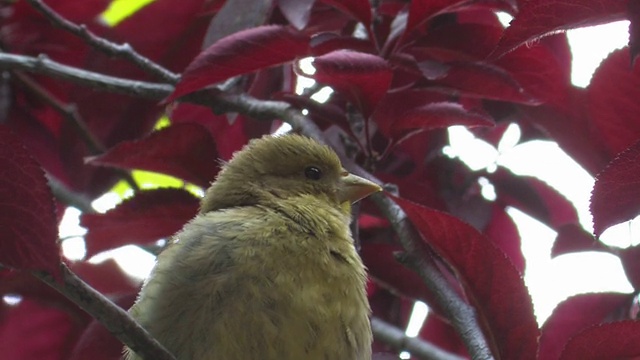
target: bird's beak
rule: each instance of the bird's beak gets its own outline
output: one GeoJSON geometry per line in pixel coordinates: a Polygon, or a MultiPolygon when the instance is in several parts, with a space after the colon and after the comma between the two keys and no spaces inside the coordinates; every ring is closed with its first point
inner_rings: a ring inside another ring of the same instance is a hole
{"type": "Polygon", "coordinates": [[[338,196],[340,203],[354,203],[363,198],[371,194],[383,190],[380,186],[368,180],[345,171],[344,170],[340,183],[340,187],[338,191],[338,196]]]}

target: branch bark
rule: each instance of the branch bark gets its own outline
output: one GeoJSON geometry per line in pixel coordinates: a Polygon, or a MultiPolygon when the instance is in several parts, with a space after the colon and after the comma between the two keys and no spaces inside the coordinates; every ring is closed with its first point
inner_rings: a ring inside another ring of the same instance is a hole
{"type": "Polygon", "coordinates": [[[84,25],[79,25],[68,20],[56,12],[40,0],[27,0],[30,4],[52,22],[53,25],[61,28],[77,36],[82,39],[88,44],[108,55],[121,57],[133,63],[143,70],[160,79],[170,83],[176,83],[180,78],[180,76],[157,64],[151,60],[141,55],[127,43],[121,44],[116,44],[104,38],[97,36],[84,25]]]}
{"type": "Polygon", "coordinates": [[[49,274],[42,272],[33,272],[34,276],[64,295],[103,324],[111,333],[145,359],[168,360],[177,360],[169,352],[131,317],[126,311],[119,307],[79,278],[62,263],[61,268],[63,283],[59,283],[49,274]]]}

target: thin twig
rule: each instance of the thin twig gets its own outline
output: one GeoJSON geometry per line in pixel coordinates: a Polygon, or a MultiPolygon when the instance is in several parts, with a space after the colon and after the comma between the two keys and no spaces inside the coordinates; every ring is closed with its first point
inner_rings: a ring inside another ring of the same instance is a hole
{"type": "Polygon", "coordinates": [[[401,351],[408,351],[414,357],[426,360],[464,360],[465,358],[459,356],[448,352],[430,343],[418,338],[408,336],[400,329],[380,319],[374,317],[371,320],[372,331],[375,339],[393,347],[395,349],[401,351]]]}
{"type": "Polygon", "coordinates": [[[34,276],[61,293],[97,319],[102,324],[115,336],[143,358],[158,360],[176,360],[160,343],[150,335],[124,310],[79,278],[64,265],[61,265],[63,283],[59,283],[53,276],[43,272],[33,272],[34,276]]]}
{"type": "MultiPolygon", "coordinates": [[[[12,71],[14,79],[45,103],[50,106],[63,116],[63,117],[71,126],[80,137],[88,148],[91,155],[98,155],[105,152],[106,148],[93,134],[78,112],[77,107],[73,104],[65,104],[49,91],[40,85],[28,76],[20,71],[12,71]]],[[[139,187],[128,170],[120,169],[115,169],[119,176],[125,180],[134,191],[138,191],[139,187]]]]}
{"type": "Polygon", "coordinates": [[[20,71],[13,71],[12,73],[15,80],[45,103],[53,108],[64,117],[67,122],[71,125],[80,136],[92,155],[103,153],[106,149],[102,143],[93,135],[84,121],[80,116],[75,105],[69,104],[65,104],[43,87],[20,71]]]}
{"type": "Polygon", "coordinates": [[[179,81],[180,76],[172,72],[140,54],[136,51],[127,43],[117,44],[96,35],[87,28],[86,25],[79,25],[68,20],[56,12],[40,0],[27,0],[32,6],[50,20],[52,24],[72,33],[82,39],[88,44],[110,56],[116,56],[121,57],[131,62],[136,65],[141,69],[164,81],[174,84],[179,81]]]}

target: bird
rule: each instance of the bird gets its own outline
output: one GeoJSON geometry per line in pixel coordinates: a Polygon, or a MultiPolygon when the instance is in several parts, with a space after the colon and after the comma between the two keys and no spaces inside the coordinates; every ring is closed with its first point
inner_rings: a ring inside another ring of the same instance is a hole
{"type": "MultiPolygon", "coordinates": [[[[370,310],[366,294],[367,271],[356,250],[349,226],[351,204],[381,189],[376,183],[346,172],[337,155],[330,147],[302,135],[288,134],[280,136],[268,135],[251,141],[224,164],[216,179],[206,191],[197,215],[170,239],[170,244],[162,252],[130,311],[131,316],[179,360],[276,360],[371,360],[372,335],[369,318],[370,310]]],[[[125,360],[139,360],[143,358],[125,347],[125,360]]]]}

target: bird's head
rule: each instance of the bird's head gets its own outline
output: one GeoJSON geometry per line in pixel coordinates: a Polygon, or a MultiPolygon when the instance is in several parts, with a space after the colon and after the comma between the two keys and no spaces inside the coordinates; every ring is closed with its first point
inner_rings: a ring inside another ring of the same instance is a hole
{"type": "Polygon", "coordinates": [[[304,136],[291,134],[277,137],[269,136],[253,140],[240,151],[235,153],[230,162],[224,165],[217,179],[207,191],[201,205],[201,213],[232,207],[252,205],[269,205],[269,202],[300,196],[311,196],[328,201],[334,205],[341,206],[355,202],[372,193],[382,189],[375,183],[349,173],[342,166],[336,153],[330,148],[304,136]]]}

